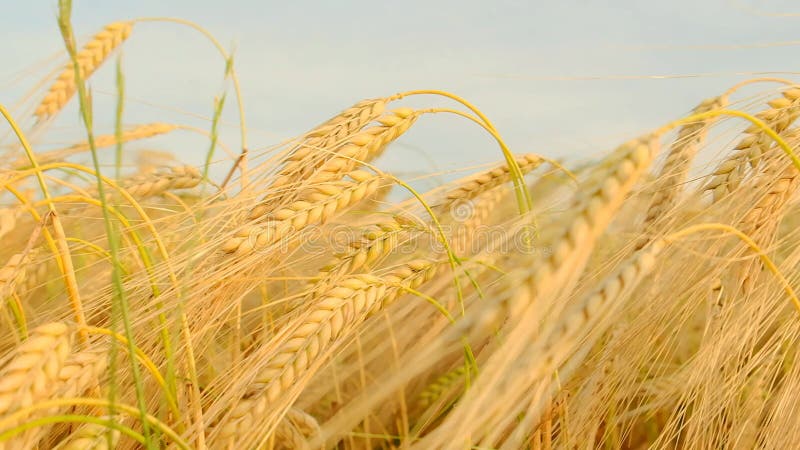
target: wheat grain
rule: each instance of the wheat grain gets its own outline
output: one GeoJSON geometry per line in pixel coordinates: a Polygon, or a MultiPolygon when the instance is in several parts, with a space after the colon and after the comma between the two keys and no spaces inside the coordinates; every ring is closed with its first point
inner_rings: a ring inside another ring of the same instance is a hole
{"type": "MultiPolygon", "coordinates": [[[[73,354],[68,357],[59,371],[57,377],[53,380],[54,388],[54,396],[58,398],[69,398],[82,396],[89,390],[97,386],[98,381],[108,366],[108,349],[96,349],[94,350],[84,350],[73,354]]],[[[27,432],[24,436],[24,441],[33,445],[38,443],[40,439],[48,433],[50,426],[41,426],[27,432]]],[[[47,411],[47,415],[53,415],[59,413],[59,408],[51,408],[47,411]]]]}
{"type": "Polygon", "coordinates": [[[310,187],[300,194],[301,200],[296,201],[285,207],[271,213],[266,217],[267,222],[263,224],[243,227],[230,239],[224,243],[222,250],[227,253],[235,253],[241,256],[247,255],[255,250],[264,248],[312,224],[323,224],[349,207],[354,205],[377,190],[383,180],[382,176],[362,171],[352,171],[346,175],[353,181],[345,181],[324,183],[310,187]]]}
{"type": "MultiPolygon", "coordinates": [[[[76,55],[78,68],[82,79],[88,78],[110,55],[115,49],[127,39],[132,30],[133,22],[115,22],[108,25],[91,39],[76,55]]],[[[48,91],[44,98],[35,110],[34,115],[40,120],[44,120],[53,116],[59,112],[76,92],[74,65],[70,62],[59,75],[48,91]]]]}

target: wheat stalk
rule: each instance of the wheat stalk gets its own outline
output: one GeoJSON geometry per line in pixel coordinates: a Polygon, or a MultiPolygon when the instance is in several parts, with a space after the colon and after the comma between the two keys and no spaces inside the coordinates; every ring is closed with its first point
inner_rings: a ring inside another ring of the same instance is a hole
{"type": "MultiPolygon", "coordinates": [[[[115,49],[127,39],[132,30],[133,22],[115,22],[108,25],[91,39],[76,55],[76,59],[81,78],[85,80],[106,60],[115,49]]],[[[73,64],[69,63],[59,75],[48,91],[44,98],[33,113],[40,121],[51,117],[58,113],[75,93],[77,89],[73,64]]]]}
{"type": "MultiPolygon", "coordinates": [[[[761,162],[763,154],[767,152],[773,143],[772,139],[759,127],[754,124],[748,127],[745,131],[746,136],[735,146],[734,154],[725,160],[716,168],[710,181],[705,188],[712,191],[714,201],[718,201],[735,190],[741,183],[748,164],[754,168],[761,162]]],[[[756,116],[763,121],[777,133],[783,133],[800,115],[800,88],[790,88],[782,91],[782,98],[774,99],[768,102],[770,108],[760,112],[756,116]]]]}
{"type": "Polygon", "coordinates": [[[271,213],[266,217],[267,221],[263,224],[246,226],[237,231],[234,236],[223,244],[222,250],[227,253],[235,253],[241,256],[247,255],[255,250],[262,249],[312,224],[323,224],[349,207],[354,205],[377,190],[383,180],[382,176],[356,170],[346,174],[352,181],[345,180],[320,184],[310,187],[300,194],[301,199],[271,213]]]}

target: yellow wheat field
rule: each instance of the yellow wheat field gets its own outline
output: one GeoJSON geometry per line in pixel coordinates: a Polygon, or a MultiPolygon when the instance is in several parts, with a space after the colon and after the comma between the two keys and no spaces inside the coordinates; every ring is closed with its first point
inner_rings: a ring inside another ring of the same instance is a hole
{"type": "MultiPolygon", "coordinates": [[[[136,31],[136,20],[111,23],[87,42],[75,42],[68,0],[60,1],[59,23],[69,61],[30,102],[29,117],[0,108],[8,129],[0,164],[0,449],[334,449],[676,449],[783,449],[800,447],[800,328],[798,214],[794,200],[798,186],[800,90],[791,80],[757,79],[723,87],[658,129],[642,131],[589,165],[563,165],[548,154],[514,153],[495,126],[476,106],[452,93],[433,90],[411,91],[360,100],[271,152],[248,151],[246,124],[241,113],[241,145],[222,180],[208,177],[222,101],[207,132],[212,146],[205,166],[170,165],[119,171],[124,143],[188,129],[180,124],[117,124],[114,134],[93,133],[91,99],[84,82],[136,31]],[[379,160],[407,131],[433,114],[458,114],[496,139],[497,163],[426,192],[419,192],[379,160]],[[57,150],[37,152],[37,141],[68,102],[78,102],[87,139],[57,150]],[[438,105],[443,98],[452,106],[412,109],[403,101],[410,96],[438,105]],[[98,161],[105,148],[116,148],[116,171],[98,161]],[[739,91],[745,84],[762,86],[763,96],[745,98],[739,91]],[[708,139],[724,123],[729,131],[715,138],[716,155],[708,139]]],[[[232,59],[222,50],[236,91],[229,101],[243,102],[232,59]]],[[[123,77],[117,77],[119,102],[124,102],[123,77]]]]}

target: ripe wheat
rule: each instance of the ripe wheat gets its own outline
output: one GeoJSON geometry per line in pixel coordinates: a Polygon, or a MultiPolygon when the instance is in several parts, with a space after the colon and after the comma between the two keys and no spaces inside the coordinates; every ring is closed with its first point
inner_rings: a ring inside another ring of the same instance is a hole
{"type": "MultiPolygon", "coordinates": [[[[77,62],[80,73],[83,79],[88,78],[110,55],[120,45],[127,39],[132,30],[133,22],[116,22],[108,25],[91,39],[77,54],[77,62]]],[[[59,75],[48,91],[44,98],[37,107],[34,114],[40,120],[44,120],[53,116],[61,110],[75,93],[77,89],[73,64],[69,63],[59,75]]]]}

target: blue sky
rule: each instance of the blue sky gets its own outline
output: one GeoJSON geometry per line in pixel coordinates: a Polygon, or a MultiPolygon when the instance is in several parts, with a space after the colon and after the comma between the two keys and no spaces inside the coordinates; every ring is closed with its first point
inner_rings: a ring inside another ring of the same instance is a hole
{"type": "MultiPolygon", "coordinates": [[[[108,22],[146,16],[172,16],[192,20],[205,26],[227,46],[236,46],[236,65],[243,86],[252,148],[265,148],[304,131],[362,98],[381,96],[408,89],[433,88],[450,90],[471,100],[489,114],[514,151],[538,153],[577,160],[602,154],[614,145],[682,115],[702,99],[717,94],[753,72],[800,72],[797,45],[775,45],[800,40],[800,16],[777,16],[764,13],[800,13],[800,8],[789,1],[719,0],[654,2],[630,0],[606,1],[360,1],[168,0],[74,0],[73,20],[79,39],[86,39],[108,22]]],[[[129,102],[125,120],[130,124],[165,120],[208,128],[214,95],[221,93],[223,64],[211,46],[193,31],[171,24],[138,23],[123,51],[129,102]]],[[[0,23],[4,42],[0,49],[0,103],[15,106],[35,82],[64,61],[55,19],[56,0],[4,1],[0,23]]],[[[458,118],[426,117],[384,157],[379,166],[403,173],[444,171],[500,159],[492,141],[475,127],[458,118]]],[[[113,121],[113,67],[109,63],[93,77],[98,131],[110,131],[113,121]]],[[[201,138],[184,134],[162,141],[188,162],[199,164],[208,144],[201,138]]],[[[42,147],[81,136],[75,113],[68,110],[53,125],[53,133],[41,139],[42,147]]],[[[234,99],[230,96],[221,137],[235,148],[238,143],[234,99]]],[[[431,99],[414,105],[442,105],[443,101],[431,99]]]]}

